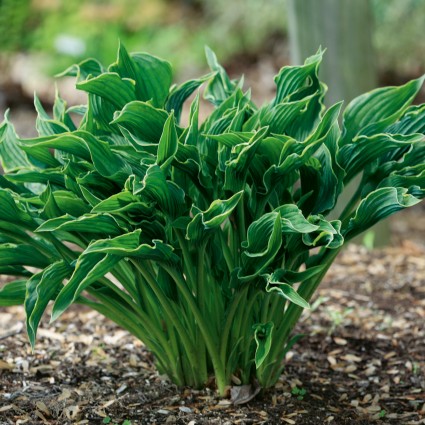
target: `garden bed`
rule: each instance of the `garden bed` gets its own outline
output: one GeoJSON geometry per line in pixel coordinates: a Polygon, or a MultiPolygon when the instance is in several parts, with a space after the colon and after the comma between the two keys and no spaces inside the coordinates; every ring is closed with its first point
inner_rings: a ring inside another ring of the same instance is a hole
{"type": "Polygon", "coordinates": [[[49,326],[47,317],[40,330],[35,352],[32,353],[24,331],[24,317],[21,307],[0,309],[0,424],[94,424],[109,423],[154,424],[166,423],[185,424],[248,424],[252,423],[283,424],[423,424],[425,415],[425,247],[419,243],[404,241],[395,247],[369,252],[363,248],[351,246],[340,255],[317,294],[315,309],[302,320],[296,331],[307,334],[287,356],[287,366],[276,388],[260,394],[248,403],[236,405],[228,399],[221,400],[215,397],[213,390],[199,391],[177,388],[155,372],[151,357],[139,342],[96,313],[75,305],[58,320],[49,326]]]}

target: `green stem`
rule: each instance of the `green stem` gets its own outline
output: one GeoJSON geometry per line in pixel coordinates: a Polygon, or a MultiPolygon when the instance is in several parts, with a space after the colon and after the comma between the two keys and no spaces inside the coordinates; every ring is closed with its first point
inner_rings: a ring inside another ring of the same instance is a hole
{"type": "Polygon", "coordinates": [[[245,216],[244,199],[244,195],[242,195],[242,197],[238,203],[237,206],[238,230],[240,243],[246,240],[246,231],[245,216]]]}
{"type": "MultiPolygon", "coordinates": [[[[303,308],[291,302],[285,312],[283,324],[280,328],[276,329],[274,340],[278,342],[273,345],[268,355],[270,359],[283,360],[278,358],[278,353],[282,352],[282,346],[286,343],[289,336],[299,319],[303,311],[303,308]]],[[[298,294],[308,302],[311,298],[338,254],[341,248],[338,249],[330,250],[325,251],[321,260],[320,263],[326,265],[321,273],[313,278],[312,278],[301,283],[298,289],[298,294]]],[[[281,369],[281,361],[276,361],[272,367],[270,367],[268,373],[265,370],[263,376],[267,376],[263,380],[262,384],[266,387],[268,387],[274,383],[278,378],[278,374],[281,369]]]]}
{"type": "Polygon", "coordinates": [[[343,221],[347,219],[350,215],[357,204],[360,198],[363,187],[363,179],[362,181],[351,198],[350,199],[350,200],[345,207],[339,217],[339,220],[343,221]]]}
{"type": "Polygon", "coordinates": [[[193,289],[195,289],[195,282],[197,281],[194,275],[194,271],[195,267],[193,263],[192,256],[188,248],[187,242],[185,238],[180,230],[176,229],[175,231],[176,237],[177,235],[178,242],[183,254],[184,264],[184,270],[187,275],[193,289]]]}
{"type": "MultiPolygon", "coordinates": [[[[206,288],[205,261],[205,254],[207,243],[206,239],[201,245],[198,252],[197,265],[197,282],[196,295],[198,303],[199,309],[205,313],[211,314],[210,310],[207,310],[206,305],[205,299],[206,293],[206,288]]],[[[199,370],[201,381],[206,382],[208,378],[207,367],[207,357],[205,344],[202,338],[202,334],[200,331],[199,327],[196,327],[197,333],[196,331],[197,346],[199,353],[199,370]]],[[[212,320],[215,321],[216,319],[212,320]]]]}
{"type": "Polygon", "coordinates": [[[215,374],[217,387],[220,395],[224,395],[227,383],[226,379],[225,368],[221,360],[219,353],[219,348],[216,339],[211,333],[206,320],[199,309],[193,296],[189,290],[183,277],[173,268],[164,264],[160,264],[170,275],[174,280],[194,316],[201,331],[212,362],[215,374]]]}
{"type": "Polygon", "coordinates": [[[245,345],[242,350],[243,361],[242,362],[242,372],[246,374],[242,377],[244,383],[248,383],[251,378],[251,366],[253,363],[252,349],[253,335],[254,333],[252,327],[257,321],[254,314],[254,308],[257,301],[257,297],[261,295],[263,291],[257,290],[248,297],[249,302],[247,304],[243,315],[243,319],[240,324],[241,326],[239,332],[245,343],[245,345]]]}
{"type": "Polygon", "coordinates": [[[261,217],[264,213],[264,211],[270,196],[273,190],[273,188],[270,188],[268,192],[264,195],[263,196],[261,200],[258,204],[255,213],[255,219],[257,219],[261,217]]]}
{"type": "MultiPolygon", "coordinates": [[[[159,287],[153,276],[148,271],[149,267],[142,267],[144,266],[134,259],[132,261],[134,265],[152,289],[159,301],[163,309],[165,314],[168,318],[168,323],[175,327],[181,339],[183,346],[192,369],[193,379],[195,383],[198,377],[197,368],[197,355],[195,347],[187,331],[181,321],[179,316],[171,304],[171,300],[167,299],[159,287]]],[[[177,357],[179,353],[175,353],[177,357]]]]}
{"type": "Polygon", "coordinates": [[[77,253],[73,251],[49,233],[46,232],[43,236],[45,239],[51,242],[66,261],[71,262],[77,258],[80,253],[77,253]]]}
{"type": "Polygon", "coordinates": [[[104,296],[89,288],[88,292],[93,296],[99,300],[101,304],[86,299],[81,297],[78,302],[81,304],[89,306],[128,331],[137,338],[152,348],[155,355],[166,370],[169,370],[177,382],[181,382],[180,386],[184,382],[181,372],[174,367],[175,361],[175,356],[163,333],[154,325],[146,314],[140,310],[134,313],[126,309],[124,310],[120,304],[119,308],[109,297],[104,296]]]}
{"type": "Polygon", "coordinates": [[[277,299],[276,294],[272,294],[275,296],[272,300],[272,295],[271,293],[267,293],[264,297],[262,304],[261,320],[259,321],[262,323],[266,323],[270,317],[270,316],[273,317],[270,313],[272,309],[272,307],[273,303],[272,302],[276,297],[277,299]],[[272,304],[271,306],[268,304],[272,304]]]}
{"type": "Polygon", "coordinates": [[[234,269],[235,265],[234,264],[234,260],[231,252],[229,248],[228,241],[224,233],[220,228],[218,231],[220,239],[221,245],[221,246],[226,263],[228,267],[228,268],[230,274],[234,269]]]}
{"type": "Polygon", "coordinates": [[[24,232],[20,234],[12,231],[8,231],[6,228],[1,228],[1,234],[7,236],[13,240],[13,241],[22,243],[31,246],[46,256],[50,260],[52,260],[53,253],[51,248],[45,246],[38,240],[32,235],[30,235],[24,232]]]}
{"type": "Polygon", "coordinates": [[[133,299],[129,294],[118,287],[106,277],[102,277],[98,279],[98,282],[110,289],[114,292],[116,296],[122,298],[129,306],[129,308],[136,309],[136,306],[133,299]]]}
{"type": "Polygon", "coordinates": [[[162,328],[161,321],[161,317],[160,310],[158,307],[158,303],[156,298],[146,281],[141,274],[136,269],[134,272],[135,275],[136,285],[140,300],[140,308],[144,310],[150,319],[155,321],[156,326],[160,329],[162,328]]]}
{"type": "Polygon", "coordinates": [[[271,300],[271,306],[268,312],[268,317],[267,321],[272,320],[275,324],[275,326],[278,326],[283,322],[284,318],[284,314],[285,304],[290,302],[284,299],[276,294],[275,293],[271,300]],[[276,313],[276,311],[279,306],[281,307],[281,311],[280,311],[276,313]],[[278,318],[278,320],[275,319],[278,318]]]}
{"type": "Polygon", "coordinates": [[[124,288],[130,295],[136,303],[140,306],[139,294],[135,285],[132,281],[132,277],[129,273],[124,267],[124,262],[120,261],[114,268],[111,274],[121,283],[124,288]]]}
{"type": "Polygon", "coordinates": [[[205,272],[205,262],[204,260],[207,243],[207,241],[204,241],[199,248],[198,254],[197,265],[197,281],[196,294],[198,301],[199,308],[205,312],[205,277],[206,279],[205,272]]]}
{"type": "Polygon", "coordinates": [[[221,345],[220,343],[221,348],[220,353],[221,360],[225,365],[230,332],[234,322],[234,318],[238,308],[241,304],[242,297],[245,297],[248,290],[248,286],[246,286],[233,297],[232,303],[228,311],[226,321],[222,331],[221,340],[221,345]]]}

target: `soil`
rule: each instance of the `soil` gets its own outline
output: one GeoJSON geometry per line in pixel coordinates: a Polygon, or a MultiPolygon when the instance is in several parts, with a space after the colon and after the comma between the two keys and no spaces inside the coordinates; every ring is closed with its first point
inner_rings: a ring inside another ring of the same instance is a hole
{"type": "Polygon", "coordinates": [[[425,424],[425,280],[424,209],[420,205],[391,224],[395,234],[393,247],[370,251],[363,247],[351,245],[340,255],[317,293],[312,311],[304,315],[296,330],[306,335],[287,355],[285,369],[275,389],[262,392],[246,404],[236,405],[229,399],[219,399],[212,388],[200,391],[176,387],[154,370],[152,357],[138,341],[98,314],[76,305],[58,321],[49,325],[47,316],[41,327],[35,351],[31,352],[25,333],[23,312],[20,306],[0,309],[0,424],[61,424],[165,424],[298,424],[303,425],[340,424],[425,424]]]}

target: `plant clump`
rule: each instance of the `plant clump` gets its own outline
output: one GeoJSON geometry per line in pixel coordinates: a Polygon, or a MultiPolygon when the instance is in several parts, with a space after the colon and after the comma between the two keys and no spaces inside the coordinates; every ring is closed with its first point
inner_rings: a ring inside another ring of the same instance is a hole
{"type": "Polygon", "coordinates": [[[158,369],[179,386],[203,387],[213,375],[219,393],[224,395],[233,375],[244,385],[256,380],[263,389],[274,385],[282,372],[284,355],[300,336],[291,335],[295,324],[343,244],[384,218],[421,201],[425,192],[425,106],[410,106],[424,79],[417,79],[399,87],[381,88],[357,97],[345,108],[339,125],[341,102],[326,109],[323,103],[326,87],[317,77],[323,51],[307,59],[304,65],[283,67],[276,77],[276,98],[261,107],[256,106],[240,81],[232,81],[209,49],[206,56],[212,72],[205,76],[172,86],[172,68],[168,62],[144,53],[130,54],[120,45],[116,62],[106,68],[92,58],[70,68],[64,74],[77,77],[77,89],[87,92],[88,104],[69,108],[58,94],[50,118],[36,97],[38,138],[20,139],[7,117],[0,128],[0,155],[5,175],[0,177],[0,274],[19,277],[0,289],[0,305],[24,304],[29,340],[34,345],[40,320],[49,302],[53,301],[52,320],[58,318],[72,303],[84,304],[103,314],[144,342],[154,355],[158,369]],[[184,102],[204,84],[203,97],[216,107],[204,122],[199,122],[199,92],[191,103],[187,126],[180,122],[184,102]],[[338,218],[329,218],[343,189],[359,174],[362,181],[338,218]],[[82,116],[77,125],[75,115],[82,116]]]}

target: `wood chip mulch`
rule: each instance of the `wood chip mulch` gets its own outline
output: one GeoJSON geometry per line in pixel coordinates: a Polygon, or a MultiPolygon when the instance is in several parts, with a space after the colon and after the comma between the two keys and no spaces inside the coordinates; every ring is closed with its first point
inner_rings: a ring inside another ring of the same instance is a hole
{"type": "Polygon", "coordinates": [[[263,392],[246,404],[234,405],[229,399],[219,400],[211,389],[200,391],[177,388],[154,370],[151,354],[145,351],[142,344],[96,313],[79,306],[72,307],[59,321],[49,324],[47,316],[41,327],[36,350],[32,353],[25,334],[22,307],[0,308],[0,425],[13,424],[100,424],[105,423],[125,425],[136,424],[293,424],[298,425],[379,424],[410,425],[425,424],[425,245],[405,240],[394,247],[373,251],[352,245],[341,254],[327,276],[316,296],[313,310],[304,316],[296,331],[307,335],[287,354],[287,366],[275,389],[263,392]]]}

